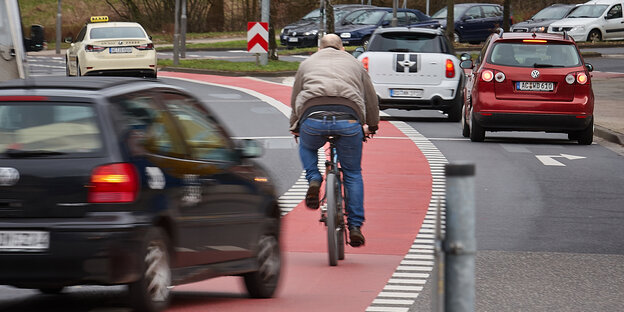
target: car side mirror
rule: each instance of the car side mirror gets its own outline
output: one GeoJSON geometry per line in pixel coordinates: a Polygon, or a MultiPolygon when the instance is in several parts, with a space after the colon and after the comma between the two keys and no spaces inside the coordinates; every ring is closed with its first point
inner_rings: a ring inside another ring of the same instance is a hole
{"type": "Polygon", "coordinates": [[[65,37],[63,41],[66,43],[71,43],[73,42],[73,38],[71,37],[65,37]]]}
{"type": "Polygon", "coordinates": [[[592,72],[594,69],[593,65],[589,63],[586,63],[585,66],[589,72],[592,72]]]}
{"type": "Polygon", "coordinates": [[[460,57],[461,62],[462,61],[471,60],[471,55],[468,53],[462,53],[460,57]]]}
{"type": "Polygon", "coordinates": [[[472,60],[468,59],[469,60],[464,60],[460,63],[460,67],[463,69],[471,69],[473,68],[473,64],[472,60]]]}
{"type": "Polygon", "coordinates": [[[237,150],[241,158],[256,158],[262,156],[264,152],[262,145],[259,141],[251,139],[243,139],[236,141],[237,150]]]}
{"type": "Polygon", "coordinates": [[[352,55],[356,58],[357,58],[362,54],[366,51],[365,50],[364,47],[357,47],[352,53],[352,55]]]}

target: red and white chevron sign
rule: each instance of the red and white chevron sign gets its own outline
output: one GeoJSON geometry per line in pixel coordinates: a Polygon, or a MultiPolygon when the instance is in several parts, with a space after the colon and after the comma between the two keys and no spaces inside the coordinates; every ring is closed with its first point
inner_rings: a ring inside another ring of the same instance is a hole
{"type": "Polygon", "coordinates": [[[268,53],[268,23],[264,22],[248,22],[248,28],[247,37],[248,45],[247,43],[248,52],[253,53],[268,53]]]}

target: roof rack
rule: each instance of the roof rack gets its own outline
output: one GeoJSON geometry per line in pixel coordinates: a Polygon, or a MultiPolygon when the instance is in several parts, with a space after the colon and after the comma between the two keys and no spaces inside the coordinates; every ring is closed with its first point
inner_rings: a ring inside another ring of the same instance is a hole
{"type": "Polygon", "coordinates": [[[565,40],[569,40],[569,37],[567,31],[564,30],[563,33],[563,37],[565,40]]]}
{"type": "Polygon", "coordinates": [[[504,31],[502,27],[501,29],[500,26],[496,31],[499,35],[500,38],[504,37],[503,36],[504,31]]]}

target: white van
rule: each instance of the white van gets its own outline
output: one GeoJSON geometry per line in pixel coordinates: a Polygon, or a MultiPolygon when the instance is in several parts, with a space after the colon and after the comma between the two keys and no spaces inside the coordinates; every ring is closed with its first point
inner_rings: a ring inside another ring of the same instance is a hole
{"type": "Polygon", "coordinates": [[[593,0],[581,5],[573,12],[564,19],[551,24],[548,29],[548,33],[557,33],[561,34],[565,31],[576,41],[589,41],[594,42],[604,40],[624,39],[624,19],[622,11],[624,0],[593,0]]]}

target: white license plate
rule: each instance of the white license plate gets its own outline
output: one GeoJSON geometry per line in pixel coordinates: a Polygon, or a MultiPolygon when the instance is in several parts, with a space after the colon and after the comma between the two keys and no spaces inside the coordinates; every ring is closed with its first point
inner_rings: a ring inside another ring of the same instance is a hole
{"type": "Polygon", "coordinates": [[[41,231],[0,231],[0,251],[46,251],[49,247],[49,232],[41,231]]]}
{"type": "Polygon", "coordinates": [[[552,82],[516,82],[516,89],[520,91],[542,91],[549,92],[554,90],[554,83],[552,82]]]}
{"type": "Polygon", "coordinates": [[[289,39],[288,37],[288,42],[298,42],[298,38],[294,37],[290,37],[289,39]]]}
{"type": "Polygon", "coordinates": [[[111,54],[116,53],[132,53],[132,47],[111,47],[110,46],[109,51],[111,54]]]}
{"type": "Polygon", "coordinates": [[[390,89],[390,96],[393,97],[402,97],[419,98],[423,96],[423,90],[419,89],[390,89]]]}

